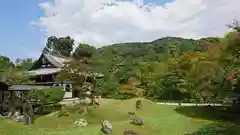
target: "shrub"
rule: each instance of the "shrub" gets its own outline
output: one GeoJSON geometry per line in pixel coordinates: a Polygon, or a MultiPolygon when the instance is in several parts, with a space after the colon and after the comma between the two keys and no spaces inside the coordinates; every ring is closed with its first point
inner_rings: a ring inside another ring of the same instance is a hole
{"type": "Polygon", "coordinates": [[[33,90],[31,94],[31,98],[37,99],[41,101],[40,102],[43,104],[54,103],[60,102],[62,100],[65,93],[65,91],[63,91],[62,87],[50,87],[52,88],[48,88],[40,90],[33,90]]]}

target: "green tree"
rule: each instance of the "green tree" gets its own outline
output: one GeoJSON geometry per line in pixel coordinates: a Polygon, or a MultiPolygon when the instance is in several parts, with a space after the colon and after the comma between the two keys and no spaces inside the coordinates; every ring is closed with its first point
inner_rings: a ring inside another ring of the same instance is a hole
{"type": "Polygon", "coordinates": [[[31,58],[27,58],[25,59],[16,59],[15,61],[15,65],[16,69],[21,70],[26,70],[30,69],[34,62],[35,61],[31,58]]]}
{"type": "Polygon", "coordinates": [[[240,69],[239,71],[240,63],[240,39],[239,23],[236,19],[233,23],[233,24],[228,25],[228,27],[234,30],[226,36],[224,38],[222,41],[221,46],[222,44],[222,51],[221,56],[219,60],[221,65],[224,68],[225,74],[224,78],[225,77],[222,82],[222,87],[226,89],[221,89],[222,91],[220,92],[224,93],[231,92],[235,92],[240,93],[239,89],[240,87],[240,69]]]}
{"type": "Polygon", "coordinates": [[[9,58],[5,56],[0,56],[0,76],[2,81],[7,81],[8,77],[10,77],[14,68],[14,64],[11,62],[10,58],[9,58]]]}
{"type": "Polygon", "coordinates": [[[10,58],[9,58],[5,56],[1,56],[0,54],[0,71],[4,71],[8,69],[10,67],[14,67],[14,65],[11,61],[10,58]]]}
{"type": "Polygon", "coordinates": [[[75,86],[81,86],[85,78],[85,75],[91,72],[91,66],[90,68],[89,63],[87,59],[78,60],[74,59],[73,59],[70,61],[65,63],[65,66],[62,71],[58,74],[57,79],[57,80],[62,81],[69,81],[73,82],[75,86]]]}
{"type": "Polygon", "coordinates": [[[91,55],[94,55],[96,51],[96,48],[93,46],[91,46],[87,44],[79,44],[78,46],[73,53],[73,57],[76,59],[81,59],[83,57],[88,57],[89,58],[93,56],[91,55]]]}
{"type": "Polygon", "coordinates": [[[61,55],[69,57],[70,56],[73,49],[74,43],[74,39],[73,39],[70,37],[69,36],[65,37],[60,37],[58,38],[54,36],[52,36],[48,38],[46,45],[46,47],[50,50],[55,53],[61,54],[61,55]]]}
{"type": "Polygon", "coordinates": [[[45,105],[52,104],[56,104],[58,103],[63,99],[65,92],[62,88],[63,87],[54,87],[50,88],[46,88],[41,90],[37,90],[33,89],[29,94],[29,98],[32,100],[38,100],[39,104],[41,105],[38,111],[42,113],[44,110],[45,105]]]}
{"type": "Polygon", "coordinates": [[[191,52],[181,55],[181,56],[169,59],[168,63],[165,63],[169,66],[167,66],[167,70],[163,71],[164,73],[161,78],[161,86],[163,93],[163,95],[167,96],[166,98],[170,99],[174,98],[179,100],[180,99],[184,99],[184,95],[188,97],[188,94],[192,95],[192,98],[199,97],[203,98],[205,96],[213,96],[215,93],[215,91],[217,88],[216,82],[217,83],[216,79],[219,72],[219,66],[216,60],[213,59],[210,54],[209,54],[205,52],[191,52]],[[205,94],[207,90],[209,95],[203,94],[204,92],[205,94]],[[209,94],[210,93],[214,94],[213,95],[209,94]]]}

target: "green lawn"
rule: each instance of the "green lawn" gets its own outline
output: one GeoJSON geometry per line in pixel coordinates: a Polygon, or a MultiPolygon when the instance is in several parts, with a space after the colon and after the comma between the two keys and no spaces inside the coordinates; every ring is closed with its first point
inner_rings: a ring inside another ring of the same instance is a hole
{"type": "Polygon", "coordinates": [[[89,113],[82,117],[78,114],[74,113],[69,116],[63,117],[58,117],[51,115],[44,116],[40,117],[36,120],[34,125],[27,126],[17,123],[13,121],[4,119],[0,119],[0,135],[101,135],[100,128],[100,120],[109,120],[113,125],[113,135],[121,135],[125,128],[133,130],[143,134],[144,135],[184,135],[185,132],[192,132],[196,131],[200,128],[205,124],[210,124],[214,122],[210,120],[190,117],[177,112],[176,110],[176,106],[158,105],[155,103],[145,100],[144,101],[142,110],[136,114],[145,120],[145,125],[141,127],[130,125],[128,122],[130,116],[126,112],[133,111],[135,103],[135,99],[122,101],[118,100],[105,99],[101,103],[100,108],[90,108],[89,113]],[[89,122],[89,126],[85,128],[75,127],[74,122],[81,118],[85,118],[89,122]]]}

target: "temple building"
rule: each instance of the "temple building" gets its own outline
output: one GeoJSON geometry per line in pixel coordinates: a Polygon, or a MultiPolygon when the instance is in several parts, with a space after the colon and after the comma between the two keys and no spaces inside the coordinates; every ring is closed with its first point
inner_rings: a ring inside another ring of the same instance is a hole
{"type": "Polygon", "coordinates": [[[62,86],[65,91],[66,91],[64,99],[65,98],[71,98],[72,96],[72,84],[67,82],[55,82],[55,79],[57,75],[65,65],[65,62],[67,62],[70,60],[69,58],[58,55],[54,55],[49,51],[46,49],[45,48],[42,52],[41,56],[39,58],[34,64],[28,71],[27,74],[31,80],[35,81],[36,84],[43,85],[62,86]]]}
{"type": "Polygon", "coordinates": [[[64,63],[68,61],[69,61],[69,59],[65,57],[59,55],[59,56],[54,55],[50,53],[50,52],[45,49],[44,49],[41,55],[37,61],[35,63],[28,71],[28,75],[38,83],[45,82],[53,82],[56,76],[61,70],[62,67],[64,67],[64,63]]]}
{"type": "MultiPolygon", "coordinates": [[[[70,61],[70,58],[64,57],[63,56],[51,53],[48,49],[44,49],[42,52],[41,56],[39,58],[34,64],[27,72],[28,77],[29,76],[31,80],[35,81],[35,84],[39,85],[52,86],[60,86],[64,88],[65,94],[64,98],[68,98],[77,97],[78,94],[77,91],[74,91],[71,82],[56,82],[55,79],[57,75],[62,69],[65,65],[66,62],[70,61]]],[[[94,79],[102,78],[104,75],[100,73],[92,73],[86,76],[94,76],[94,79]]],[[[87,79],[86,81],[91,83],[91,79],[87,79]]],[[[85,74],[83,73],[78,73],[81,74],[85,74]]]]}

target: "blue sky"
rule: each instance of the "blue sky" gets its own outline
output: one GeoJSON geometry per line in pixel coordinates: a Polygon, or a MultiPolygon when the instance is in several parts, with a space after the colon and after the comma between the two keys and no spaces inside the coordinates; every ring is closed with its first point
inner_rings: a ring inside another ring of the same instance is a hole
{"type": "Polygon", "coordinates": [[[43,0],[1,0],[0,3],[0,18],[1,16],[0,25],[0,40],[1,38],[0,47],[0,53],[1,55],[5,55],[13,59],[20,57],[20,58],[24,58],[28,56],[29,51],[38,51],[41,49],[44,39],[43,33],[41,33],[38,29],[31,26],[28,24],[33,20],[37,20],[42,13],[42,12],[38,6],[38,3],[43,2],[43,0]]]}
{"type": "MultiPolygon", "coordinates": [[[[19,58],[25,58],[30,56],[34,56],[35,53],[39,53],[44,45],[44,39],[45,41],[44,33],[41,33],[39,29],[30,25],[30,21],[37,20],[43,13],[43,11],[39,8],[38,4],[48,0],[1,0],[0,3],[0,15],[1,19],[0,24],[0,37],[1,41],[0,46],[0,53],[1,55],[5,55],[9,57],[14,60],[14,59],[19,58]]],[[[145,0],[146,4],[147,3],[149,2],[154,3],[162,4],[170,0],[145,0]]]]}

